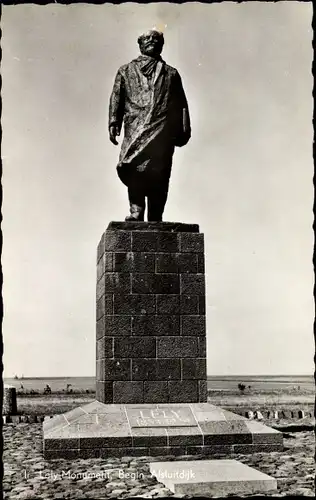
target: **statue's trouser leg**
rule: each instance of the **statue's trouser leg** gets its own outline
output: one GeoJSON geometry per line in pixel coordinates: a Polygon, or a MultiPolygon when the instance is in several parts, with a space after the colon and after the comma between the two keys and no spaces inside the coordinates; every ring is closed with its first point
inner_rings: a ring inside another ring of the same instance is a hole
{"type": "Polygon", "coordinates": [[[174,146],[172,145],[167,146],[162,144],[160,150],[158,145],[155,151],[156,157],[153,161],[152,168],[151,178],[147,187],[146,192],[148,200],[148,221],[162,221],[163,212],[167,200],[172,163],[173,154],[174,150],[174,146]]]}
{"type": "Polygon", "coordinates": [[[130,214],[131,219],[142,221],[144,220],[145,204],[145,195],[144,191],[141,186],[135,184],[131,184],[128,188],[128,192],[130,207],[130,214]]]}
{"type": "Polygon", "coordinates": [[[169,183],[169,179],[165,180],[161,184],[157,183],[158,184],[154,186],[147,192],[148,200],[148,221],[158,221],[156,222],[162,221],[163,212],[167,200],[169,183]]]}

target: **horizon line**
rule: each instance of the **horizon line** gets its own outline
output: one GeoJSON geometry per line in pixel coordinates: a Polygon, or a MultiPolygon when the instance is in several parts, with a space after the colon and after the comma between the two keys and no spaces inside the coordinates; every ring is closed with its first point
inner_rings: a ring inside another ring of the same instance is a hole
{"type": "MultiPolygon", "coordinates": [[[[219,378],[256,377],[313,377],[316,375],[313,373],[299,373],[283,374],[277,373],[279,374],[238,374],[214,375],[207,374],[207,377],[219,378]]],[[[16,380],[24,379],[57,379],[78,378],[96,378],[96,375],[78,375],[56,376],[28,376],[22,375],[17,377],[16,380]]],[[[15,375],[11,376],[3,375],[2,379],[14,379],[15,375]]]]}

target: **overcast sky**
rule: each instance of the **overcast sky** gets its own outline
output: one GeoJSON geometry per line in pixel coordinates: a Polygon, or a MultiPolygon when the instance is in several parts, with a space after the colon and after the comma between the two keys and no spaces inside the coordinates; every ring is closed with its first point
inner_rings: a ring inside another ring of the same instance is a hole
{"type": "Polygon", "coordinates": [[[126,187],[119,181],[115,169],[119,152],[109,141],[107,133],[108,101],[117,68],[138,55],[137,36],[156,25],[165,32],[164,59],[180,71],[189,104],[192,123],[192,139],[186,147],[176,150],[165,220],[199,224],[206,244],[208,374],[307,374],[313,371],[313,244],[312,73],[312,4],[303,2],[249,2],[240,4],[226,2],[218,4],[151,4],[93,5],[83,4],[38,6],[34,5],[4,6],[2,10],[3,188],[3,238],[5,375],[44,376],[95,375],[95,260],[98,241],[110,221],[123,220],[128,210],[126,187]]]}

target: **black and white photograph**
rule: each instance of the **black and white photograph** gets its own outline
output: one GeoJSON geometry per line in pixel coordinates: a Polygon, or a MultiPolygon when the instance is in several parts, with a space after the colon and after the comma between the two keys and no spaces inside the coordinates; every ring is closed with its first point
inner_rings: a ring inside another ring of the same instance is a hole
{"type": "Polygon", "coordinates": [[[3,364],[3,488],[5,500],[168,498],[278,496],[315,496],[315,428],[313,222],[313,6],[311,1],[280,1],[149,3],[3,3],[1,15],[2,238],[3,364]]]}

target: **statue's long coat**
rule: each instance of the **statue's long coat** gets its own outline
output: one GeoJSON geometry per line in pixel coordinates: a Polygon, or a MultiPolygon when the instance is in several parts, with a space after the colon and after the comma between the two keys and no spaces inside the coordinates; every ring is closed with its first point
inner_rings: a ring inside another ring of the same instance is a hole
{"type": "Polygon", "coordinates": [[[183,115],[185,110],[189,121],[188,107],[180,76],[176,69],[168,65],[162,59],[158,62],[152,79],[148,80],[141,70],[144,59],[142,55],[118,69],[110,99],[109,116],[109,126],[115,125],[121,130],[124,121],[124,134],[117,171],[122,182],[128,186],[135,177],[161,183],[168,182],[171,169],[174,147],[184,145],[189,139],[188,130],[184,130],[183,115]]]}

